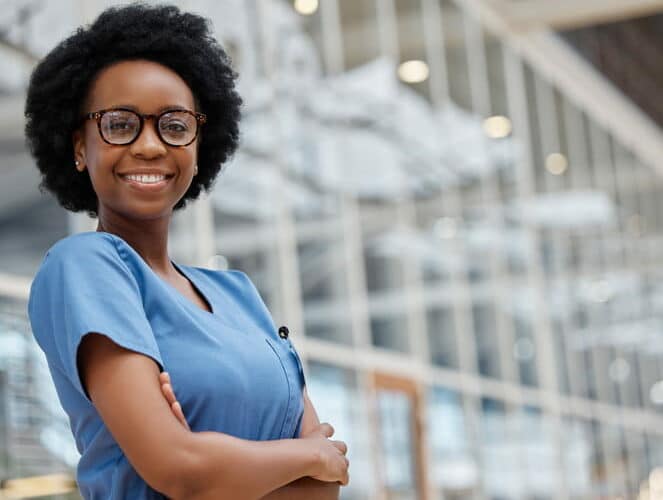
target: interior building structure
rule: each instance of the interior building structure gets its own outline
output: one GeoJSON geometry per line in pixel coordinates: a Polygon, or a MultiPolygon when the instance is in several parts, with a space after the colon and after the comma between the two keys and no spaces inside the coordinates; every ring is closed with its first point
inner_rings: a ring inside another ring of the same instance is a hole
{"type": "MultiPolygon", "coordinates": [[[[663,319],[663,286],[658,283],[663,220],[663,136],[660,131],[662,74],[656,62],[661,46],[663,2],[595,0],[333,0],[292,2],[272,0],[186,0],[176,4],[209,17],[240,74],[239,90],[245,102],[241,147],[208,195],[174,217],[170,245],[172,259],[183,264],[244,270],[255,283],[278,324],[287,324],[305,363],[308,391],[319,413],[350,446],[351,479],[341,498],[397,500],[651,498],[663,491],[663,319]]],[[[39,176],[22,140],[25,90],[31,67],[59,40],[114,2],[103,0],[5,1],[0,17],[0,256],[0,479],[74,471],[78,456],[42,355],[31,337],[26,306],[31,279],[48,247],[67,234],[95,229],[97,221],[62,210],[51,196],[38,191],[39,176]]]]}

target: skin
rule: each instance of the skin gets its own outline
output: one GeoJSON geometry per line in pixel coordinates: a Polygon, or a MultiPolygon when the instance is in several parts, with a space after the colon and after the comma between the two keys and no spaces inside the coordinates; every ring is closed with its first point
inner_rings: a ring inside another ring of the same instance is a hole
{"type": "MultiPolygon", "coordinates": [[[[119,347],[102,334],[90,333],[83,340],[78,352],[79,369],[84,386],[104,422],[138,473],[154,488],[174,498],[256,498],[325,499],[338,498],[339,485],[348,483],[347,445],[340,441],[332,441],[333,427],[321,423],[304,389],[305,408],[300,439],[259,442],[243,441],[221,433],[191,431],[173,392],[167,374],[160,374],[157,364],[148,357],[119,347]]],[[[121,146],[106,144],[99,135],[95,120],[88,120],[72,136],[75,157],[80,175],[89,175],[98,199],[98,230],[115,234],[129,243],[156,273],[199,307],[210,310],[192,285],[172,264],[167,252],[168,232],[174,207],[188,189],[195,174],[199,138],[188,146],[179,148],[166,145],[158,137],[152,120],[147,121],[139,137],[130,145],[121,146]],[[122,179],[121,174],[150,171],[165,172],[172,176],[164,188],[156,192],[144,192],[122,179]]],[[[156,114],[167,106],[195,110],[194,97],[189,87],[175,72],[155,62],[133,60],[119,62],[102,70],[93,81],[84,106],[84,113],[120,106],[132,108],[143,114],[156,114]]]]}

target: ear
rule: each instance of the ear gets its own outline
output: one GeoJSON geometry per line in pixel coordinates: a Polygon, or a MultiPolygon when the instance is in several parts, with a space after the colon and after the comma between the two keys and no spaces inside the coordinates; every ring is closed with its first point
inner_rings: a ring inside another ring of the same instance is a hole
{"type": "Polygon", "coordinates": [[[74,156],[74,160],[78,161],[78,165],[74,165],[76,169],[81,172],[86,169],[85,146],[85,137],[84,132],[81,127],[72,133],[72,137],[74,156]]]}

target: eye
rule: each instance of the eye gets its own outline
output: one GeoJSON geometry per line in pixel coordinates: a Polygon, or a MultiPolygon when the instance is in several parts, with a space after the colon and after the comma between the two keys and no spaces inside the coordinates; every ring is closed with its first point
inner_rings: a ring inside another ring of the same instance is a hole
{"type": "Polygon", "coordinates": [[[126,120],[114,120],[110,122],[109,127],[112,130],[125,130],[133,128],[133,123],[130,122],[126,120]]]}
{"type": "Polygon", "coordinates": [[[164,130],[170,132],[185,132],[189,129],[188,128],[187,124],[184,123],[179,121],[171,121],[161,126],[162,130],[164,130]]]}

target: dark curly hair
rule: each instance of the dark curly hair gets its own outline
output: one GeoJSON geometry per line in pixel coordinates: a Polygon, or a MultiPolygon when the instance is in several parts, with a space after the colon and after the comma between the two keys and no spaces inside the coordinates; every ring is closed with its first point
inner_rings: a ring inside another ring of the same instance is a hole
{"type": "Polygon", "coordinates": [[[79,125],[84,103],[94,77],[107,66],[123,60],[145,59],[159,63],[175,71],[190,87],[199,110],[207,115],[207,122],[202,128],[198,153],[198,172],[188,190],[175,206],[175,210],[183,208],[188,200],[197,198],[203,189],[209,191],[222,165],[235,151],[238,145],[241,99],[234,88],[237,75],[231,67],[230,58],[212,35],[209,20],[194,14],[181,12],[177,7],[168,5],[151,6],[140,3],[106,9],[89,27],[82,27],[55,47],[35,68],[30,79],[25,107],[27,144],[42,175],[40,191],[50,190],[65,209],[76,212],[86,210],[91,217],[97,217],[97,197],[88,175],[81,175],[74,167],[72,135],[79,125]]]}

